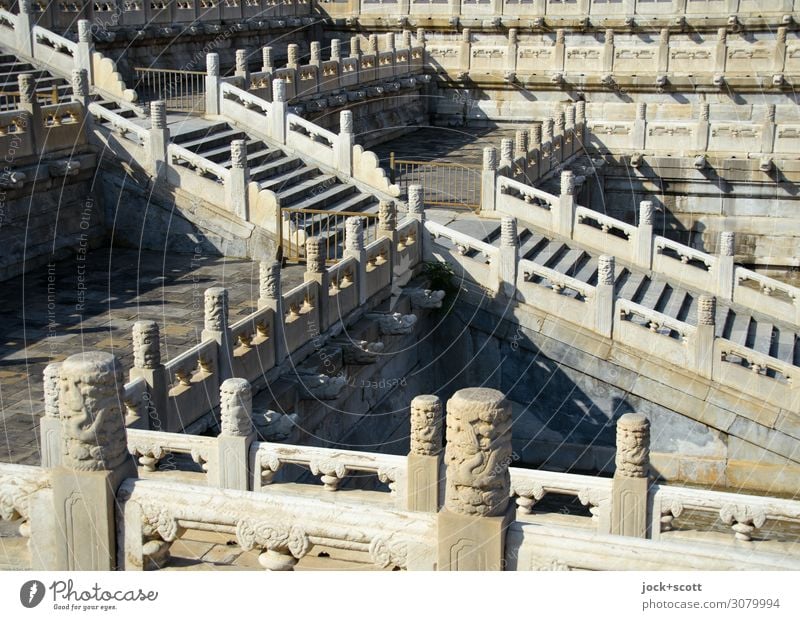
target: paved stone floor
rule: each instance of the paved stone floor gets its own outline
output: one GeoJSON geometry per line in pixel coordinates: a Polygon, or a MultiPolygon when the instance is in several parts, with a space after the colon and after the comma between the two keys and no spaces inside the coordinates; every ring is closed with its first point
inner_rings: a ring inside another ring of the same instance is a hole
{"type": "MultiPolygon", "coordinates": [[[[0,462],[35,464],[40,463],[38,421],[43,412],[42,371],[47,364],[85,350],[104,350],[118,355],[126,369],[132,366],[131,329],[134,322],[142,319],[157,320],[162,336],[162,358],[166,361],[199,342],[203,319],[203,292],[211,286],[224,286],[229,289],[231,321],[253,312],[258,295],[258,264],[249,261],[194,254],[169,254],[116,248],[90,251],[84,263],[73,257],[35,269],[23,276],[4,282],[0,315],[0,462]]],[[[288,290],[302,281],[302,267],[291,266],[283,271],[283,289],[288,290]]]]}

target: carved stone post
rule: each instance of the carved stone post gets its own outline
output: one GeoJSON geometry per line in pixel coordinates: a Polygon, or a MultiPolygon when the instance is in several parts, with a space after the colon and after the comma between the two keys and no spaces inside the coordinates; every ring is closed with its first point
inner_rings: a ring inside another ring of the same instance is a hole
{"type": "Polygon", "coordinates": [[[270,125],[269,130],[269,136],[282,145],[286,143],[286,117],[287,113],[286,90],[286,86],[282,79],[274,79],[272,82],[272,100],[269,118],[270,125]]]}
{"type": "Polygon", "coordinates": [[[511,435],[511,408],[501,392],[486,388],[468,388],[457,391],[447,403],[446,486],[444,509],[438,513],[438,570],[501,570],[503,566],[505,535],[509,523],[513,516],[513,506],[509,505],[510,478],[508,469],[512,458],[511,435]]]}
{"type": "Polygon", "coordinates": [[[228,290],[219,286],[206,289],[204,296],[204,328],[201,333],[202,341],[213,340],[218,343],[218,369],[220,382],[233,376],[231,363],[233,351],[230,335],[228,316],[228,290]]]}
{"type": "Polygon", "coordinates": [[[288,44],[287,47],[287,68],[298,70],[299,66],[299,45],[295,44],[288,44]]]}
{"type": "Polygon", "coordinates": [[[341,62],[341,39],[332,39],[330,49],[330,60],[341,62]]]}
{"type": "Polygon", "coordinates": [[[616,429],[616,468],[612,485],[611,534],[646,538],[647,528],[650,423],[645,415],[634,413],[628,413],[618,419],[616,429]]]}
{"type": "Polygon", "coordinates": [[[515,178],[514,161],[514,140],[509,138],[505,138],[501,140],[500,160],[498,168],[498,174],[506,176],[510,178],[515,178]]]}
{"type": "Polygon", "coordinates": [[[219,55],[216,53],[208,53],[206,56],[206,68],[207,68],[205,80],[206,92],[206,115],[219,115],[219,88],[220,76],[219,55]]]}
{"type": "Polygon", "coordinates": [[[155,321],[137,321],[132,328],[134,361],[134,365],[130,372],[130,379],[142,377],[147,385],[146,407],[148,419],[143,427],[155,431],[175,432],[179,430],[180,425],[178,420],[169,419],[168,396],[168,385],[166,372],[161,360],[159,327],[155,321]]]}
{"type": "Polygon", "coordinates": [[[416,37],[418,44],[419,45],[424,46],[426,41],[425,33],[425,29],[420,27],[421,28],[417,28],[416,33],[416,37]]]}
{"type": "Polygon", "coordinates": [[[23,55],[33,59],[33,47],[32,30],[35,23],[35,19],[32,14],[31,0],[21,0],[17,3],[18,7],[15,32],[15,39],[17,50],[23,55]]]}
{"type": "Polygon", "coordinates": [[[528,141],[528,132],[525,130],[517,130],[515,134],[514,145],[514,154],[513,158],[514,166],[514,170],[517,180],[525,183],[527,179],[527,163],[528,141]]]}
{"type": "Polygon", "coordinates": [[[565,68],[565,31],[559,28],[556,32],[556,38],[554,48],[553,70],[563,73],[565,68]]]}
{"type": "Polygon", "coordinates": [[[576,107],[573,105],[568,105],[565,109],[565,143],[563,146],[564,158],[566,159],[575,153],[578,149],[576,134],[576,107]],[[569,135],[570,139],[566,140],[566,135],[569,135]]]}
{"type": "Polygon", "coordinates": [[[552,159],[553,137],[553,118],[545,118],[540,126],[542,130],[539,169],[540,177],[549,172],[553,165],[552,159]]]}
{"type": "Polygon", "coordinates": [[[640,202],[639,217],[639,221],[636,234],[636,249],[635,264],[645,269],[650,270],[652,263],[653,244],[654,210],[653,202],[645,200],[640,202]]]}
{"type": "MultiPolygon", "coordinates": [[[[80,102],[86,110],[90,102],[89,97],[89,87],[88,76],[84,70],[78,69],[74,69],[71,73],[72,97],[71,97],[73,101],[80,102]]],[[[87,113],[85,117],[87,121],[91,118],[91,115],[87,113]]]]}
{"type": "Polygon", "coordinates": [[[422,185],[410,185],[408,188],[408,218],[415,219],[421,223],[424,223],[425,218],[424,207],[424,191],[422,185]]]}
{"type": "Polygon", "coordinates": [[[713,349],[715,333],[716,309],[716,298],[709,295],[702,295],[698,297],[697,320],[697,325],[695,333],[694,353],[696,370],[703,378],[712,379],[713,349]]]}
{"type": "Polygon", "coordinates": [[[777,73],[782,73],[785,67],[786,49],[787,28],[783,26],[778,28],[776,32],[775,45],[772,70],[777,73]]]}
{"type": "Polygon", "coordinates": [[[345,258],[352,257],[356,259],[358,263],[357,276],[358,281],[359,303],[364,304],[367,298],[366,275],[366,268],[367,260],[364,245],[363,218],[356,216],[346,218],[345,227],[345,246],[343,254],[345,258]]]}
{"type": "Polygon", "coordinates": [[[481,188],[481,211],[488,212],[492,212],[496,210],[496,181],[498,164],[497,161],[497,150],[493,147],[485,147],[483,151],[482,185],[481,188]]]}
{"type": "Polygon", "coordinates": [[[358,35],[351,37],[350,42],[350,53],[349,57],[352,58],[360,59],[361,55],[360,43],[360,39],[358,35]]]}
{"type": "Polygon", "coordinates": [[[17,76],[18,88],[20,95],[19,102],[17,108],[21,111],[27,112],[30,116],[30,125],[28,129],[33,136],[36,152],[42,153],[44,149],[47,136],[47,131],[44,124],[41,112],[41,108],[36,95],[36,79],[34,73],[22,73],[17,76]]]}
{"type": "Polygon", "coordinates": [[[249,221],[249,203],[248,199],[249,171],[247,161],[247,145],[245,140],[233,140],[230,145],[231,153],[231,162],[230,183],[226,186],[227,202],[231,211],[244,221],[249,221]]]}
{"type": "Polygon", "coordinates": [[[470,69],[471,55],[471,32],[470,28],[463,28],[461,35],[461,40],[458,46],[458,53],[459,57],[458,68],[462,74],[467,75],[470,69]]]}
{"type": "Polygon", "coordinates": [[[250,383],[244,378],[229,378],[220,385],[220,415],[221,431],[217,439],[218,454],[217,471],[208,473],[219,488],[248,491],[250,480],[248,462],[249,448],[256,435],[252,419],[252,395],[250,383]]]}
{"type": "Polygon", "coordinates": [[[710,116],[710,107],[708,103],[701,103],[699,118],[697,123],[695,149],[698,151],[705,152],[708,147],[710,124],[709,118],[710,116]]]}
{"type": "Polygon", "coordinates": [[[585,143],[586,117],[586,101],[579,101],[575,103],[576,109],[576,138],[580,141],[580,145],[576,145],[576,149],[585,143]]]}
{"type": "Polygon", "coordinates": [[[248,65],[247,50],[243,49],[237,49],[235,52],[235,70],[234,74],[235,76],[243,79],[243,89],[248,91],[250,84],[250,77],[248,65]]]}
{"type": "Polygon", "coordinates": [[[516,291],[517,269],[519,242],[516,219],[509,216],[504,216],[501,221],[501,233],[499,251],[498,288],[504,295],[510,299],[514,299],[516,291]]]}
{"type": "Polygon", "coordinates": [[[407,510],[434,513],[439,511],[440,487],[440,472],[443,435],[443,420],[441,400],[436,395],[418,395],[410,403],[410,423],[411,427],[410,448],[408,457],[407,498],[407,510]]]}
{"type": "Polygon", "coordinates": [[[661,29],[658,43],[657,70],[658,74],[661,75],[666,74],[668,70],[669,56],[669,43],[670,35],[668,27],[661,29]]]}
{"type": "Polygon", "coordinates": [[[413,45],[412,40],[412,31],[408,29],[404,29],[402,32],[402,47],[407,50],[411,49],[413,45]]]}
{"type": "Polygon", "coordinates": [[[765,113],[762,125],[762,141],[761,152],[765,154],[773,153],[776,128],[775,119],[775,113],[776,111],[775,104],[766,104],[765,113]]]}
{"type": "Polygon", "coordinates": [[[321,45],[319,41],[312,41],[310,44],[310,55],[309,64],[316,66],[320,68],[322,63],[321,56],[321,45]]]}
{"type": "Polygon", "coordinates": [[[59,416],[59,378],[61,363],[51,363],[46,366],[43,372],[44,404],[44,415],[40,421],[40,435],[41,467],[55,467],[61,464],[62,441],[61,428],[61,422],[59,416]]]}
{"type": "Polygon", "coordinates": [[[155,101],[150,103],[151,117],[151,125],[149,138],[150,150],[150,170],[158,180],[165,178],[168,158],[167,151],[170,139],[170,130],[168,129],[166,117],[166,105],[164,101],[155,101]]]}
{"type": "Polygon", "coordinates": [[[611,337],[612,333],[614,316],[614,294],[615,272],[615,260],[614,256],[606,255],[601,255],[598,259],[598,275],[597,284],[595,288],[595,328],[598,333],[606,337],[611,337]]]}
{"type": "Polygon", "coordinates": [[[541,175],[540,170],[541,148],[541,125],[532,125],[529,130],[527,172],[529,182],[532,183],[539,179],[541,175]]]}
{"type": "Polygon", "coordinates": [[[281,288],[281,265],[279,261],[268,262],[262,261],[259,265],[259,296],[257,304],[259,309],[268,308],[273,309],[274,323],[274,336],[276,365],[281,363],[287,356],[287,350],[283,328],[284,315],[281,288]]]}
{"type": "Polygon", "coordinates": [[[723,75],[726,69],[727,49],[727,29],[723,27],[718,29],[717,41],[715,51],[715,62],[714,71],[715,75],[723,75]]]}
{"type": "Polygon", "coordinates": [[[138,477],[134,460],[128,452],[124,413],[121,407],[123,400],[122,388],[123,382],[121,366],[112,354],[100,352],[87,352],[69,357],[60,367],[59,413],[62,425],[62,464],[52,471],[52,480],[55,523],[53,561],[55,570],[114,570],[116,563],[116,539],[115,516],[116,490],[125,479],[138,477]]]}
{"type": "Polygon", "coordinates": [[[602,70],[604,74],[612,72],[614,55],[614,31],[608,28],[605,32],[605,38],[603,47],[602,62],[602,70]]]}
{"type": "Polygon", "coordinates": [[[573,230],[573,223],[575,215],[575,184],[574,173],[570,170],[566,170],[561,173],[561,189],[557,211],[553,213],[554,219],[553,226],[555,231],[566,238],[571,238],[573,230]]]}
{"type": "Polygon", "coordinates": [[[718,296],[727,300],[732,300],[735,284],[734,273],[735,275],[735,266],[734,262],[735,252],[735,233],[728,231],[722,231],[719,236],[719,245],[717,257],[718,291],[718,296]]]}
{"type": "Polygon", "coordinates": [[[646,133],[646,102],[638,102],[636,105],[636,114],[631,135],[630,149],[636,151],[643,150],[645,147],[646,133]]]}
{"type": "Polygon", "coordinates": [[[378,38],[377,34],[370,34],[368,38],[367,48],[366,53],[374,55],[378,53],[379,50],[378,45],[378,38]]]}
{"type": "Polygon", "coordinates": [[[354,144],[354,127],[353,114],[351,110],[344,110],[340,112],[340,128],[336,143],[335,159],[336,167],[339,172],[348,176],[352,176],[353,172],[352,167],[352,155],[354,144]]]}
{"type": "Polygon", "coordinates": [[[78,21],[78,39],[74,56],[74,68],[86,71],[90,84],[94,84],[94,77],[92,69],[92,58],[94,51],[94,46],[91,31],[91,21],[83,19],[78,21]]]}
{"type": "Polygon", "coordinates": [[[329,279],[326,265],[327,253],[327,247],[326,240],[321,237],[312,237],[307,239],[305,243],[306,269],[304,276],[304,282],[317,282],[316,293],[318,298],[317,305],[319,311],[320,333],[325,332],[329,326],[329,279]]]}
{"type": "Polygon", "coordinates": [[[262,64],[261,71],[264,72],[271,73],[274,69],[273,64],[272,47],[268,46],[264,46],[262,49],[262,64]]]}

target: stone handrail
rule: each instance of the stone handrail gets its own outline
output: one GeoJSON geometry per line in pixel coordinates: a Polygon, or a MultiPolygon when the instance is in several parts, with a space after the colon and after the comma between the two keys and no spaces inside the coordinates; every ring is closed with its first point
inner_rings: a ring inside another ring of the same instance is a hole
{"type": "Polygon", "coordinates": [[[165,430],[177,430],[186,427],[200,418],[219,404],[220,365],[218,347],[214,340],[206,340],[175,357],[164,365],[167,388],[167,406],[165,430]]]}
{"type": "Polygon", "coordinates": [[[534,276],[538,276],[545,279],[549,282],[551,288],[556,292],[560,292],[564,289],[569,289],[578,293],[585,299],[591,299],[595,291],[595,287],[570,276],[560,273],[555,270],[525,259],[520,259],[518,263],[518,268],[523,280],[527,282],[534,276]]]}
{"type": "Polygon", "coordinates": [[[136,143],[142,145],[147,142],[149,135],[148,130],[123,117],[95,102],[89,104],[88,109],[93,117],[104,120],[110,124],[114,132],[124,138],[127,138],[127,134],[131,134],[137,137],[136,143]]]}
{"type": "Polygon", "coordinates": [[[588,506],[597,527],[604,528],[607,517],[604,513],[610,509],[612,479],[593,476],[516,468],[509,468],[511,479],[511,493],[516,499],[517,506],[522,514],[530,514],[536,503],[548,494],[566,495],[577,497],[584,506],[588,506]]]}
{"type": "Polygon", "coordinates": [[[774,318],[793,323],[800,323],[800,289],[774,279],[734,265],[732,256],[713,255],[652,233],[652,224],[631,225],[588,208],[575,204],[572,195],[556,197],[519,182],[497,175],[490,193],[492,199],[487,211],[494,211],[514,217],[527,225],[540,229],[549,234],[557,234],[567,237],[593,251],[612,255],[619,261],[632,264],[644,270],[663,275],[684,285],[719,296],[774,318]],[[550,211],[530,204],[534,198],[546,201],[550,211]],[[759,289],[748,286],[748,282],[758,283],[759,289]]]}
{"type": "Polygon", "coordinates": [[[203,157],[192,152],[185,148],[171,142],[168,147],[168,154],[171,164],[181,166],[179,167],[192,169],[199,175],[208,175],[212,177],[214,181],[224,185],[230,180],[230,171],[224,167],[203,157]]]}
{"type": "Polygon", "coordinates": [[[505,569],[543,571],[568,570],[635,570],[639,571],[662,570],[800,570],[800,560],[782,554],[720,545],[710,541],[648,540],[630,537],[608,536],[577,528],[563,528],[517,521],[511,524],[508,531],[505,552],[505,569]]]}
{"type": "Polygon", "coordinates": [[[731,526],[737,540],[749,540],[754,531],[763,526],[767,520],[789,522],[796,524],[800,523],[800,501],[714,491],[656,484],[651,487],[650,492],[653,499],[653,510],[651,516],[651,531],[653,540],[660,538],[662,531],[670,531],[672,520],[681,516],[686,509],[714,514],[724,523],[731,526]]]}
{"type": "Polygon", "coordinates": [[[0,112],[0,150],[4,153],[11,153],[13,149],[16,158],[20,158],[36,154],[36,147],[31,119],[31,115],[27,111],[17,110],[0,112]]]}
{"type": "Polygon", "coordinates": [[[174,433],[134,429],[128,428],[127,433],[127,443],[129,453],[138,459],[139,463],[147,471],[155,471],[159,461],[170,454],[182,454],[189,455],[195,463],[203,465],[212,460],[216,451],[217,438],[192,435],[184,433],[174,433]]]}
{"type": "Polygon", "coordinates": [[[645,320],[645,326],[653,332],[661,333],[664,328],[672,332],[676,332],[682,340],[686,340],[692,336],[695,330],[694,326],[626,299],[618,298],[616,301],[616,307],[620,316],[628,320],[631,315],[638,316],[645,320]]]}
{"type": "Polygon", "coordinates": [[[668,257],[670,255],[658,251],[666,249],[671,250],[678,255],[678,260],[684,264],[691,264],[691,261],[702,263],[707,271],[713,269],[714,265],[716,261],[714,256],[672,240],[659,236],[654,236],[654,248],[657,253],[662,254],[668,257]]]}
{"type": "Polygon", "coordinates": [[[637,230],[636,226],[622,222],[622,221],[587,208],[578,206],[575,210],[575,220],[576,224],[580,224],[587,220],[596,222],[601,230],[606,233],[612,230],[616,230],[621,232],[629,239],[634,236],[637,230]]]}
{"type": "Polygon", "coordinates": [[[140,569],[145,561],[143,546],[144,524],[158,524],[147,532],[169,542],[175,540],[184,527],[234,535],[239,545],[246,550],[255,548],[263,552],[260,558],[265,566],[288,568],[317,544],[339,549],[366,552],[378,567],[396,566],[409,569],[432,570],[436,563],[435,515],[395,510],[380,500],[360,493],[356,496],[327,494],[323,491],[301,495],[274,489],[267,493],[225,490],[163,481],[127,479],[121,486],[118,496],[121,501],[125,547],[120,556],[124,558],[124,570],[140,569]]]}
{"type": "Polygon", "coordinates": [[[231,84],[223,82],[219,85],[220,99],[220,113],[229,117],[247,127],[255,127],[263,131],[270,113],[270,103],[263,99],[231,84]]]}
{"type": "Polygon", "coordinates": [[[147,384],[143,377],[136,377],[124,384],[123,391],[123,403],[125,407],[126,419],[126,426],[135,428],[147,426],[146,416],[148,416],[148,401],[149,397],[147,384]]]}
{"type": "Polygon", "coordinates": [[[800,289],[785,283],[742,267],[737,266],[734,271],[733,301],[769,315],[796,324],[800,324],[800,289]],[[750,282],[755,283],[759,288],[754,288],[746,284],[750,282]],[[776,291],[781,295],[775,295],[776,291]]]}
{"type": "Polygon", "coordinates": [[[261,442],[252,443],[250,451],[253,479],[251,487],[255,490],[261,489],[263,485],[272,483],[275,475],[281,467],[288,464],[299,465],[307,469],[315,476],[320,476],[326,490],[336,491],[343,478],[352,473],[361,472],[376,475],[379,481],[388,484],[392,493],[396,491],[396,484],[405,477],[407,466],[406,456],[400,456],[356,451],[261,442]]]}
{"type": "MultiPolygon", "coordinates": [[[[759,375],[766,371],[770,371],[783,377],[782,382],[791,388],[795,382],[799,368],[763,353],[754,350],[726,339],[720,338],[715,348],[721,362],[732,362],[726,358],[730,357],[739,358],[747,363],[749,371],[759,375]]],[[[731,363],[740,366],[739,361],[731,363]]]]}
{"type": "Polygon", "coordinates": [[[481,241],[466,234],[449,228],[447,226],[431,221],[425,221],[425,227],[430,234],[436,239],[442,237],[452,242],[458,249],[459,253],[463,255],[472,250],[476,251],[482,255],[486,260],[485,262],[492,262],[496,257],[499,251],[497,248],[488,243],[481,241]]]}
{"type": "Polygon", "coordinates": [[[33,41],[32,46],[33,57],[38,61],[62,76],[69,76],[77,64],[77,45],[71,41],[38,26],[34,26],[32,32],[33,41]]]}
{"type": "Polygon", "coordinates": [[[12,520],[18,518],[26,520],[30,518],[29,500],[32,494],[39,490],[50,486],[50,475],[47,469],[35,466],[0,463],[0,520],[12,520]]]}
{"type": "Polygon", "coordinates": [[[392,245],[390,239],[386,238],[380,238],[365,246],[366,259],[367,263],[365,269],[366,285],[367,295],[371,296],[377,293],[383,288],[391,284],[392,277],[391,266],[392,265],[391,258],[392,245]]]}
{"type": "Polygon", "coordinates": [[[33,36],[36,43],[43,41],[46,46],[54,49],[60,53],[64,53],[59,50],[67,50],[70,56],[74,56],[77,49],[77,44],[66,38],[39,26],[34,26],[32,31],[33,36]]]}
{"type": "Polygon", "coordinates": [[[4,28],[8,30],[14,31],[16,27],[17,16],[14,14],[4,9],[0,8],[0,28],[4,28]]]}
{"type": "Polygon", "coordinates": [[[306,140],[312,142],[313,146],[320,145],[327,149],[333,149],[337,139],[337,134],[316,125],[312,122],[306,120],[299,116],[291,113],[287,115],[287,145],[302,148],[307,144],[306,140]]]}
{"type": "Polygon", "coordinates": [[[275,318],[273,309],[264,308],[256,311],[230,326],[230,336],[233,349],[231,363],[234,376],[244,378],[252,382],[275,365],[275,318]]]}

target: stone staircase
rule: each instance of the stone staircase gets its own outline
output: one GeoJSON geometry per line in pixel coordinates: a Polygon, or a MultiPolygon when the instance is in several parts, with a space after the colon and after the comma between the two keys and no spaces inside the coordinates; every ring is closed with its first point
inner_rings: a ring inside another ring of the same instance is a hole
{"type": "Polygon", "coordinates": [[[355,185],[344,182],[335,175],[326,173],[316,166],[307,164],[300,156],[292,155],[225,122],[199,121],[195,119],[192,129],[173,135],[172,142],[227,169],[231,168],[231,141],[245,140],[250,182],[257,182],[260,189],[275,191],[282,209],[291,209],[290,219],[293,231],[301,230],[304,236],[313,236],[343,239],[344,217],[336,218],[336,214],[377,213],[379,201],[375,196],[359,190],[355,185]],[[314,213],[300,214],[295,210],[310,210],[314,213]]]}
{"type": "Polygon", "coordinates": [[[55,76],[49,71],[38,69],[29,63],[21,60],[12,54],[0,52],[0,111],[5,111],[15,109],[19,96],[18,76],[22,74],[33,74],[36,80],[36,93],[40,103],[47,104],[57,103],[69,100],[72,93],[72,88],[68,81],[62,78],[55,76]]]}
{"type": "MultiPolygon", "coordinates": [[[[756,313],[742,306],[717,298],[715,322],[715,335],[762,354],[796,366],[800,366],[800,331],[798,327],[756,313]]],[[[615,295],[680,321],[696,325],[699,292],[668,280],[656,274],[617,261],[615,269],[615,295]]],[[[553,235],[546,236],[532,227],[522,227],[521,222],[518,229],[519,245],[519,258],[528,260],[595,287],[598,277],[598,253],[580,247],[576,244],[553,235]]],[[[497,220],[456,220],[446,223],[451,228],[495,246],[499,246],[501,225],[497,220]]],[[[580,294],[566,287],[560,294],[575,297],[580,294]]],[[[452,242],[440,237],[437,243],[452,246],[452,242]]],[[[775,377],[775,371],[766,368],[765,375],[775,377]]],[[[632,317],[633,321],[646,325],[640,317],[632,317]]],[[[680,335],[671,330],[669,336],[678,339],[680,335]]],[[[477,251],[469,250],[467,256],[477,255],[477,251]]],[[[543,279],[534,275],[533,283],[543,279]]]]}

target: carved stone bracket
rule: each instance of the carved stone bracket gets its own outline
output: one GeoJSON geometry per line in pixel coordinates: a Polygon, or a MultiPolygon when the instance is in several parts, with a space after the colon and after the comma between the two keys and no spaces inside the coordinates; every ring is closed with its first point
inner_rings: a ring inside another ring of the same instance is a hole
{"type": "Polygon", "coordinates": [[[298,526],[270,521],[254,521],[247,519],[241,519],[236,526],[236,536],[238,544],[245,550],[260,548],[265,550],[259,557],[259,562],[266,570],[292,570],[297,561],[308,553],[312,545],[306,532],[298,526]]]}
{"type": "Polygon", "coordinates": [[[309,464],[309,468],[313,475],[319,476],[324,486],[325,490],[330,491],[336,491],[341,481],[347,473],[347,468],[343,463],[327,460],[312,459],[309,464]]]}
{"type": "Polygon", "coordinates": [[[752,535],[755,530],[763,526],[766,520],[766,513],[761,509],[754,510],[750,506],[727,504],[720,509],[720,517],[723,522],[731,526],[735,534],[735,539],[743,541],[750,541],[752,535]]]}

